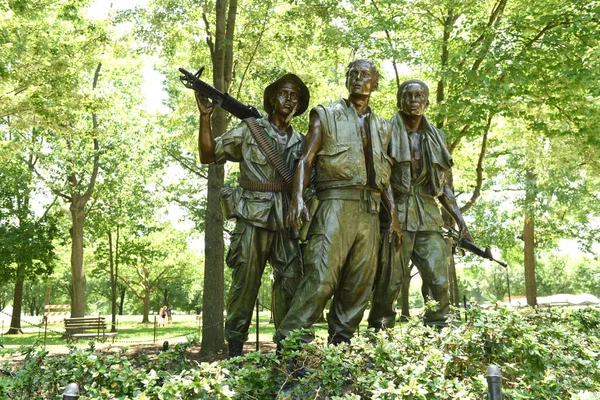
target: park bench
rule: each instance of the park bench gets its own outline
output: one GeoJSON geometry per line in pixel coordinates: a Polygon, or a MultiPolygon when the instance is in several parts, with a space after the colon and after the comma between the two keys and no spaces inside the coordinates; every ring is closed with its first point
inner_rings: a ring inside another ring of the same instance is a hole
{"type": "Polygon", "coordinates": [[[103,342],[110,338],[114,341],[119,332],[106,332],[106,322],[104,317],[98,316],[96,317],[90,317],[68,318],[64,319],[65,332],[64,337],[68,343],[74,340],[78,341],[79,339],[96,338],[103,342]]]}

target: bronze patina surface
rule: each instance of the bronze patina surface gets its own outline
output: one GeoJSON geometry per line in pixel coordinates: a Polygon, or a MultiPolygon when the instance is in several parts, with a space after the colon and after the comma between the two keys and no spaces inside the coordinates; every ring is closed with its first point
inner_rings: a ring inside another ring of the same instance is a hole
{"type": "MultiPolygon", "coordinates": [[[[282,182],[282,177],[266,156],[264,151],[255,140],[248,123],[242,122],[214,140],[209,122],[214,106],[198,94],[196,98],[201,115],[199,141],[202,163],[221,163],[232,161],[240,163],[240,179],[241,193],[237,202],[230,208],[237,223],[231,237],[230,246],[226,259],[227,265],[233,269],[231,286],[228,294],[224,335],[229,344],[230,356],[240,355],[244,342],[248,337],[248,330],[267,260],[272,267],[274,279],[272,297],[272,303],[275,326],[279,325],[289,308],[297,287],[303,274],[302,257],[298,238],[294,231],[287,228],[284,219],[289,207],[290,196],[282,182]]],[[[309,100],[309,91],[300,78],[292,74],[287,74],[271,84],[264,90],[264,106],[269,116],[256,120],[259,129],[264,129],[269,145],[278,152],[287,168],[294,171],[302,153],[304,137],[292,128],[291,121],[294,116],[302,114],[306,110],[309,100]]]]}
{"type": "MultiPolygon", "coordinates": [[[[378,82],[378,72],[371,60],[359,59],[349,64],[346,77],[346,86],[349,92],[349,99],[341,99],[331,104],[317,106],[311,111],[309,129],[303,154],[296,173],[288,222],[296,228],[300,228],[300,218],[313,218],[308,234],[308,244],[304,254],[305,274],[287,315],[277,329],[275,339],[278,343],[294,329],[311,327],[321,315],[328,300],[333,298],[328,315],[329,339],[331,343],[346,342],[350,340],[362,318],[370,296],[375,275],[379,237],[379,212],[382,198],[390,207],[394,207],[389,181],[393,159],[387,155],[392,126],[383,118],[375,114],[369,106],[369,99],[378,82]],[[315,187],[320,204],[314,216],[309,216],[303,197],[304,190],[308,187],[312,167],[316,167],[315,187]]],[[[398,223],[391,223],[394,234],[400,234],[398,223]]],[[[308,334],[301,340],[310,341],[313,335],[308,334]]]]}
{"type": "Polygon", "coordinates": [[[446,173],[452,166],[453,162],[447,147],[444,133],[431,124],[423,114],[429,102],[429,89],[423,81],[409,80],[400,85],[397,95],[399,112],[391,118],[393,130],[389,154],[398,162],[392,168],[391,184],[396,204],[397,216],[403,231],[403,240],[399,252],[390,251],[388,241],[382,241],[372,307],[368,319],[369,327],[377,329],[394,327],[396,318],[395,305],[405,273],[410,261],[416,266],[423,280],[422,293],[425,300],[431,299],[437,302],[435,307],[425,312],[425,324],[444,326],[449,307],[449,289],[447,268],[451,256],[450,247],[442,235],[443,222],[439,205],[449,212],[458,225],[460,238],[470,238],[470,234],[451,189],[446,181],[446,173]]]}

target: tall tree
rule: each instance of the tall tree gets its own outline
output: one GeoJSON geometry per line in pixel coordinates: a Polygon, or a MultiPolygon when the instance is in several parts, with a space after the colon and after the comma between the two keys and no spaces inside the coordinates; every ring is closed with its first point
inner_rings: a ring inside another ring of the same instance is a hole
{"type": "Polygon", "coordinates": [[[36,142],[35,131],[30,135],[9,131],[9,138],[14,134],[18,135],[15,139],[9,141],[10,152],[0,151],[2,158],[0,165],[0,180],[2,184],[0,188],[0,274],[4,281],[14,281],[13,309],[10,327],[6,334],[14,334],[21,333],[21,318],[24,283],[28,279],[51,274],[54,265],[55,257],[53,240],[57,233],[55,220],[48,213],[54,202],[47,206],[41,215],[36,215],[32,203],[32,197],[35,192],[34,185],[34,178],[32,169],[36,161],[34,154],[30,149],[31,141],[36,142]]]}
{"type": "MultiPolygon", "coordinates": [[[[4,46],[0,55],[3,59],[1,71],[2,79],[0,83],[3,99],[0,114],[6,120],[10,119],[17,129],[38,129],[46,135],[64,138],[71,158],[80,137],[85,136],[81,129],[81,117],[86,114],[92,118],[84,132],[88,133],[98,128],[96,110],[90,89],[96,88],[101,67],[97,57],[106,41],[105,29],[83,17],[84,7],[90,2],[75,0],[43,1],[36,5],[20,2],[9,2],[6,8],[7,18],[3,19],[5,37],[12,46],[4,46]]],[[[84,208],[92,193],[98,171],[99,144],[95,135],[88,137],[93,144],[91,170],[86,183],[73,167],[61,178],[68,182],[68,191],[64,191],[55,184],[50,185],[55,193],[68,200],[73,220],[71,232],[72,242],[72,275],[73,283],[72,316],[83,316],[85,312],[85,276],[83,270],[83,223],[85,216],[84,208]]],[[[70,158],[71,165],[81,161],[70,158]]],[[[47,150],[40,146],[38,150],[42,154],[47,150]]],[[[36,170],[37,176],[43,176],[43,171],[36,170]]]]}
{"type": "Polygon", "coordinates": [[[150,300],[153,294],[158,292],[170,283],[182,285],[184,281],[192,279],[196,268],[194,264],[195,258],[190,255],[186,242],[187,234],[183,232],[179,232],[166,225],[150,226],[140,226],[132,230],[124,233],[122,248],[122,266],[119,278],[143,304],[143,316],[142,323],[149,323],[150,300]]]}
{"type": "MultiPolygon", "coordinates": [[[[202,352],[206,354],[213,354],[222,348],[224,341],[222,326],[223,322],[224,296],[224,266],[223,217],[221,211],[219,196],[224,180],[224,169],[222,165],[211,165],[208,172],[205,244],[205,266],[203,300],[203,319],[202,352]],[[205,329],[216,325],[220,329],[205,329]]],[[[213,85],[222,92],[228,92],[232,81],[233,59],[233,43],[237,10],[237,0],[215,0],[215,16],[214,35],[207,36],[207,43],[210,50],[213,69],[213,85]]],[[[219,107],[213,115],[212,120],[213,134],[217,137],[224,133],[227,127],[227,113],[219,107]]],[[[205,18],[206,28],[209,33],[212,29],[205,18]]]]}

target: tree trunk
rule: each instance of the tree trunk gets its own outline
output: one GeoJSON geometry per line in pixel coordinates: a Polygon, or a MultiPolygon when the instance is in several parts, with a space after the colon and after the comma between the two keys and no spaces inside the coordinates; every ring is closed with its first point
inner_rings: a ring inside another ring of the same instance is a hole
{"type": "Polygon", "coordinates": [[[524,229],[523,228],[524,251],[525,284],[527,301],[528,305],[534,307],[537,303],[536,277],[535,275],[535,247],[534,224],[533,220],[529,216],[525,216],[524,229]]]}
{"type": "MultiPolygon", "coordinates": [[[[83,262],[83,237],[85,216],[85,207],[93,192],[98,174],[99,166],[99,142],[97,138],[93,138],[93,143],[94,152],[93,161],[93,166],[89,182],[87,188],[83,194],[77,191],[77,186],[78,180],[74,173],[69,175],[67,179],[73,186],[72,194],[68,196],[61,194],[62,197],[69,199],[72,219],[71,237],[72,241],[71,256],[72,286],[72,294],[71,317],[84,317],[86,305],[86,281],[83,262]]],[[[102,64],[98,63],[94,76],[92,88],[96,89],[102,64]]],[[[92,117],[92,125],[94,130],[98,129],[97,115],[93,112],[92,117]]]]}
{"type": "Polygon", "coordinates": [[[528,306],[537,306],[537,295],[535,271],[535,242],[534,219],[537,193],[536,180],[536,175],[532,168],[526,170],[525,216],[523,231],[524,251],[525,287],[528,306]]]}
{"type": "Polygon", "coordinates": [[[127,288],[125,285],[119,285],[120,289],[121,289],[119,297],[119,303],[118,307],[119,311],[119,315],[123,315],[123,313],[124,301],[127,288]]]}
{"type": "MultiPolygon", "coordinates": [[[[20,318],[22,310],[23,290],[24,281],[23,277],[18,274],[17,275],[14,292],[13,303],[13,308],[10,326],[6,334],[22,334],[21,325],[21,320],[20,318]]],[[[23,268],[20,264],[18,267],[18,271],[23,268]]]]}
{"type": "Polygon", "coordinates": [[[222,349],[224,341],[223,330],[224,288],[224,253],[223,230],[223,220],[219,200],[219,195],[224,179],[224,170],[222,165],[210,165],[208,179],[208,192],[206,216],[205,251],[205,265],[202,316],[203,325],[201,349],[202,354],[214,354],[222,349]]]}
{"type": "Polygon", "coordinates": [[[117,301],[116,275],[115,272],[115,263],[114,259],[113,248],[112,234],[109,230],[108,235],[109,254],[110,274],[111,298],[111,332],[116,332],[116,323],[117,301]]]}
{"type": "Polygon", "coordinates": [[[72,241],[71,252],[71,261],[72,283],[73,290],[72,293],[71,317],[84,317],[86,304],[86,281],[83,262],[83,231],[85,216],[84,207],[79,205],[78,195],[73,194],[73,200],[70,208],[72,219],[71,237],[72,241]]]}
{"type": "Polygon", "coordinates": [[[45,291],[44,305],[48,305],[50,304],[51,294],[51,286],[48,284],[45,291]]]}
{"type": "MultiPolygon", "coordinates": [[[[205,265],[203,303],[203,323],[201,353],[205,355],[215,354],[223,348],[224,272],[223,220],[220,205],[219,194],[224,182],[224,165],[214,165],[209,166],[205,239],[205,265]]],[[[233,64],[233,42],[237,9],[237,0],[217,0],[215,4],[216,17],[215,36],[214,44],[208,40],[208,44],[211,50],[213,69],[213,83],[215,88],[223,92],[227,92],[231,83],[233,64]]],[[[227,114],[221,109],[217,107],[212,118],[213,135],[218,136],[224,133],[227,126],[227,114]]]]}
{"type": "MultiPolygon", "coordinates": [[[[441,66],[441,73],[442,73],[437,85],[436,98],[437,103],[440,104],[445,100],[445,75],[449,57],[449,42],[452,30],[457,17],[453,14],[453,9],[449,8],[446,16],[444,20],[444,32],[441,47],[442,52],[440,56],[441,66]]],[[[436,126],[440,129],[443,129],[445,119],[441,118],[436,122],[436,126]]]]}
{"type": "Polygon", "coordinates": [[[143,318],[142,323],[148,323],[150,322],[149,318],[150,302],[150,292],[149,290],[145,290],[145,292],[143,302],[143,318]]]}

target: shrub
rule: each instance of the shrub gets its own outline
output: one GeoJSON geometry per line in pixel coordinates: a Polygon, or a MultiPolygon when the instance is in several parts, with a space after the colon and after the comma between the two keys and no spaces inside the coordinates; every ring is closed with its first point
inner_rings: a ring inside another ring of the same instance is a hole
{"type": "Polygon", "coordinates": [[[83,399],[195,399],[371,399],[483,399],[487,390],[485,372],[489,364],[496,364],[502,371],[503,389],[507,399],[600,399],[600,309],[529,309],[515,310],[499,307],[489,310],[474,307],[467,311],[467,322],[459,323],[456,315],[452,327],[439,331],[424,326],[417,317],[389,331],[362,330],[351,343],[333,346],[317,340],[309,344],[298,344],[298,335],[293,335],[286,342],[281,355],[252,353],[228,361],[198,364],[188,359],[188,344],[177,346],[156,356],[135,360],[128,359],[124,353],[100,355],[93,349],[75,350],[65,357],[47,357],[47,351],[39,348],[25,348],[18,351],[26,355],[23,367],[16,371],[14,378],[0,378],[0,389],[7,398],[40,399],[60,399],[64,386],[72,381],[79,384],[83,399]]]}

